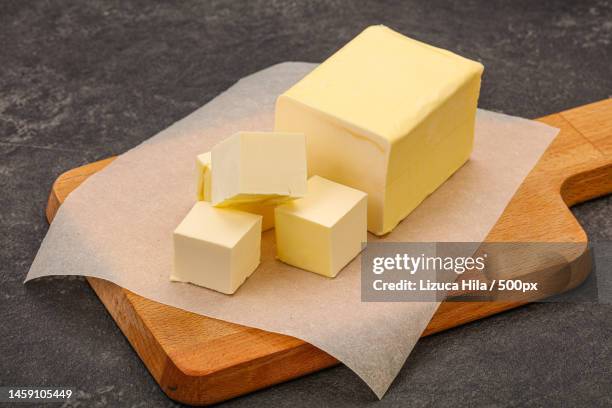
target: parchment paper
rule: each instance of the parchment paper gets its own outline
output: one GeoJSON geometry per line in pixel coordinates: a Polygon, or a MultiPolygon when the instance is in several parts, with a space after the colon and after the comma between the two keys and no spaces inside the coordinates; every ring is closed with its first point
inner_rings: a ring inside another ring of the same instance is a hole
{"type": "MultiPolygon", "coordinates": [[[[203,107],[118,158],[102,171],[92,176],[70,195],[57,214],[28,273],[27,280],[47,275],[85,275],[106,279],[150,299],[203,315],[300,338],[327,352],[345,364],[364,380],[380,398],[384,395],[437,308],[439,303],[361,303],[360,298],[360,262],[357,258],[333,280],[285,265],[275,259],[274,231],[263,234],[261,265],[234,296],[229,296],[187,284],[169,282],[172,265],[172,232],[194,203],[194,155],[210,150],[217,142],[239,130],[272,130],[275,98],[310,71],[316,65],[304,63],[282,63],[246,77],[203,107]]],[[[557,133],[557,129],[536,122],[480,110],[477,117],[475,148],[470,161],[423,203],[390,234],[381,239],[386,241],[425,242],[447,241],[481,242],[492,227],[520,184],[557,133]]]]}

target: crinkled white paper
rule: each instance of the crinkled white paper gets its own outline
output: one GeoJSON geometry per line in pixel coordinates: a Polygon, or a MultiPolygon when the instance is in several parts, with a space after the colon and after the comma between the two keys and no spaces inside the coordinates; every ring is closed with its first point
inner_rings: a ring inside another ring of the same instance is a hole
{"type": "MultiPolygon", "coordinates": [[[[85,275],[106,279],[149,299],[208,316],[300,338],[327,352],[345,364],[364,380],[380,398],[384,395],[437,308],[438,303],[361,303],[360,298],[360,262],[357,258],[333,280],[288,266],[275,259],[274,231],[264,232],[261,265],[234,296],[229,296],[187,284],[169,282],[172,265],[172,232],[194,203],[194,159],[197,154],[210,150],[217,142],[239,130],[272,130],[275,98],[310,71],[316,65],[303,63],[282,63],[246,77],[206,105],[118,158],[102,171],[92,176],[70,195],[57,214],[32,265],[26,280],[48,275],[85,275]]],[[[383,240],[412,242],[423,241],[481,242],[492,227],[519,186],[557,133],[557,129],[536,122],[480,110],[477,117],[475,147],[470,161],[466,164],[383,240]]]]}

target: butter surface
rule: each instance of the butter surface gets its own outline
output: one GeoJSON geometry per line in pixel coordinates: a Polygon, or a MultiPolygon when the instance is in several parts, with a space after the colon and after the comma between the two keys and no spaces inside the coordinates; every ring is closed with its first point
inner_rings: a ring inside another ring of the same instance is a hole
{"type": "Polygon", "coordinates": [[[305,139],[304,135],[299,133],[265,132],[238,132],[215,146],[211,152],[212,176],[212,184],[211,199],[213,205],[221,207],[247,203],[264,202],[273,204],[304,196],[306,189],[307,173],[305,139]]]}
{"type": "MultiPolygon", "coordinates": [[[[207,152],[201,154],[196,157],[196,196],[199,201],[211,201],[212,172],[211,157],[211,152],[207,152]]],[[[262,231],[268,230],[274,227],[274,213],[275,203],[258,202],[248,203],[237,203],[228,208],[260,215],[262,216],[262,231]]]]}
{"type": "Polygon", "coordinates": [[[309,175],[318,175],[361,190],[368,194],[368,230],[379,235],[388,233],[404,218],[468,159],[472,149],[476,107],[483,68],[481,64],[406,37],[383,26],[373,26],[368,28],[278,98],[276,106],[275,127],[276,131],[301,132],[306,134],[309,175]]]}
{"type": "Polygon", "coordinates": [[[175,230],[173,235],[174,249],[174,267],[171,277],[172,281],[188,282],[227,294],[233,294],[252,273],[257,267],[260,261],[261,233],[261,216],[236,210],[215,208],[210,203],[203,201],[198,201],[175,230]]]}
{"type": "Polygon", "coordinates": [[[334,277],[362,250],[362,243],[367,241],[367,198],[365,193],[314,175],[308,182],[308,192],[305,197],[279,206],[275,209],[277,255],[279,259],[291,265],[329,277],[334,277]]]}
{"type": "Polygon", "coordinates": [[[196,156],[196,196],[198,201],[211,201],[211,184],[212,180],[211,171],[211,152],[206,152],[196,156]]]}

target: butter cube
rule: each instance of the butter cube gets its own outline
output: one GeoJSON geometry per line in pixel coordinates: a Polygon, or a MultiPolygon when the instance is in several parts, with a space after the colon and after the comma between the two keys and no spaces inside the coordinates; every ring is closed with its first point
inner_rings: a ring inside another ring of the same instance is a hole
{"type": "Polygon", "coordinates": [[[276,106],[275,131],[302,132],[306,134],[309,175],[318,175],[368,193],[368,229],[378,235],[388,233],[430,194],[467,161],[472,150],[476,109],[483,66],[479,63],[406,37],[383,26],[372,26],[365,30],[278,98],[276,106]]]}
{"type": "Polygon", "coordinates": [[[291,265],[329,277],[333,277],[356,256],[360,253],[363,243],[367,241],[367,198],[365,193],[314,175],[308,182],[308,192],[306,196],[279,206],[275,209],[277,256],[280,260],[291,265]]]}
{"type": "MultiPolygon", "coordinates": [[[[196,196],[199,201],[211,201],[212,170],[211,161],[211,153],[207,152],[196,156],[196,196]]],[[[263,216],[262,223],[262,231],[268,230],[274,227],[274,209],[275,205],[262,202],[256,202],[252,203],[236,204],[230,207],[236,210],[245,211],[263,216]]]]}
{"type": "Polygon", "coordinates": [[[227,294],[233,294],[253,272],[259,264],[260,260],[261,234],[261,216],[235,210],[214,208],[210,203],[203,201],[198,201],[175,230],[173,235],[174,247],[174,267],[171,277],[172,281],[188,282],[227,294]]]}
{"type": "Polygon", "coordinates": [[[303,196],[306,191],[307,173],[305,139],[304,134],[272,132],[238,132],[215,146],[212,151],[212,203],[216,206],[228,206],[237,204],[257,202],[276,203],[303,196]]]}

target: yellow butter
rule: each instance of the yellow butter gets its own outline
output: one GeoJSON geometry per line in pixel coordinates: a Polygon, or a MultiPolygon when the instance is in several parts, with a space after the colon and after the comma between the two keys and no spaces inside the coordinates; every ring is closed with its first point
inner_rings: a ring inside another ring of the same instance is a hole
{"type": "Polygon", "coordinates": [[[481,64],[406,37],[383,26],[373,26],[368,28],[278,98],[276,106],[275,131],[306,133],[309,172],[361,190],[368,194],[368,230],[379,235],[388,233],[468,159],[472,149],[476,108],[483,68],[481,64]]]}
{"type": "MultiPolygon", "coordinates": [[[[211,159],[211,153],[207,152],[201,154],[196,157],[196,196],[199,201],[211,201],[212,172],[211,159]]],[[[252,202],[254,203],[233,204],[230,208],[241,211],[245,211],[263,216],[262,223],[262,231],[268,230],[274,227],[274,212],[275,204],[263,202],[252,202]]]]}
{"type": "Polygon", "coordinates": [[[334,277],[362,250],[362,243],[367,242],[367,198],[365,193],[314,175],[308,182],[308,191],[305,197],[279,206],[275,210],[277,257],[282,261],[297,267],[329,277],[334,277]]]}
{"type": "Polygon", "coordinates": [[[217,144],[211,151],[212,179],[211,201],[213,205],[220,207],[254,202],[277,203],[300,197],[305,194],[307,175],[305,138],[303,134],[296,133],[268,132],[239,132],[217,144]]]}
{"type": "Polygon", "coordinates": [[[211,201],[211,152],[207,152],[196,156],[196,196],[198,201],[211,201]]]}
{"type": "Polygon", "coordinates": [[[227,294],[233,294],[253,272],[260,263],[261,232],[261,216],[231,209],[219,209],[204,201],[198,201],[175,230],[173,235],[174,253],[174,265],[170,280],[191,283],[227,294]]]}

